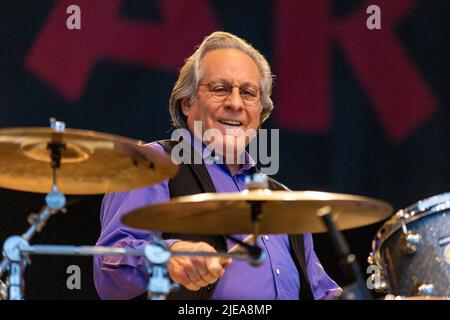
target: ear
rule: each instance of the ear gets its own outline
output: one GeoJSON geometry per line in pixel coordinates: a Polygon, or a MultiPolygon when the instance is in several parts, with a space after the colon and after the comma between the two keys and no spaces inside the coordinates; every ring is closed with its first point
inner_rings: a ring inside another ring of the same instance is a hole
{"type": "Polygon", "coordinates": [[[186,97],[181,100],[181,109],[184,115],[187,116],[188,116],[190,109],[190,98],[186,97]]]}

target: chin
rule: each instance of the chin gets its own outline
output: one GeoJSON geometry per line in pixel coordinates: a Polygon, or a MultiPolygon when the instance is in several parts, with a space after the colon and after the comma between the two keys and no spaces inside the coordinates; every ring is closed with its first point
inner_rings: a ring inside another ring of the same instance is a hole
{"type": "Polygon", "coordinates": [[[245,151],[248,139],[244,136],[238,136],[226,135],[224,140],[223,143],[223,148],[224,152],[226,152],[231,155],[231,154],[235,157],[245,151]]]}

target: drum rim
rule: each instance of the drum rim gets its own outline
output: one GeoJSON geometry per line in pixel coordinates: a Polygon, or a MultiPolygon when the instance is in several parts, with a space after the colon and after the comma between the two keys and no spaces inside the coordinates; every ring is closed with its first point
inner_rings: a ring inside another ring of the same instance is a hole
{"type": "Polygon", "coordinates": [[[381,264],[381,249],[386,241],[402,228],[402,218],[406,225],[428,216],[450,209],[450,191],[420,200],[417,202],[405,208],[398,211],[390,218],[383,225],[378,231],[372,242],[372,251],[370,257],[373,263],[384,269],[384,268],[381,264]],[[431,205],[424,207],[424,205],[431,204],[431,205]]]}
{"type": "Polygon", "coordinates": [[[404,209],[403,211],[406,212],[412,216],[416,215],[434,208],[440,204],[443,204],[449,202],[450,204],[450,192],[445,192],[447,193],[444,193],[433,196],[420,200],[417,202],[404,209]]]}

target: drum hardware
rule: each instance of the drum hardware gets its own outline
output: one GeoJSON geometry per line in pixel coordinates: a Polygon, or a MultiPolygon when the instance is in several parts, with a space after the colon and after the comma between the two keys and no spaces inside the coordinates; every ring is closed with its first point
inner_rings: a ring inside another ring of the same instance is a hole
{"type": "Polygon", "coordinates": [[[372,241],[372,251],[368,259],[369,263],[378,267],[381,271],[382,283],[386,283],[385,292],[395,296],[407,297],[420,296],[434,296],[446,299],[450,298],[450,265],[446,260],[450,249],[446,248],[450,227],[450,193],[444,193],[420,201],[404,209],[400,210],[383,224],[372,241]]]}
{"type": "MultiPolygon", "coordinates": [[[[253,226],[253,233],[252,233],[254,242],[252,246],[233,237],[229,236],[227,237],[231,240],[245,248],[257,258],[254,260],[255,264],[259,264],[258,257],[261,257],[262,253],[261,249],[257,245],[257,240],[260,233],[260,226],[262,218],[262,206],[261,202],[255,201],[249,201],[250,207],[250,211],[251,219],[253,226]]],[[[246,190],[268,190],[268,177],[264,174],[258,173],[255,166],[250,169],[249,174],[245,177],[246,190]]]]}
{"type": "MultiPolygon", "coordinates": [[[[229,258],[252,261],[254,257],[247,250],[235,252],[220,252],[216,253],[212,252],[186,251],[171,251],[161,239],[155,239],[152,243],[148,243],[143,249],[116,248],[96,246],[78,246],[56,245],[30,245],[26,242],[22,241],[19,248],[16,251],[17,259],[22,261],[32,255],[92,256],[97,255],[112,256],[116,255],[125,256],[141,256],[146,258],[146,266],[149,277],[147,287],[149,299],[156,300],[164,300],[171,290],[178,288],[178,284],[172,282],[167,274],[167,263],[172,256],[191,256],[214,257],[229,258]]],[[[12,299],[11,294],[8,298],[12,299]]]]}
{"type": "Polygon", "coordinates": [[[325,226],[326,226],[339,261],[340,266],[346,281],[349,285],[345,287],[339,298],[342,300],[373,300],[373,298],[367,287],[362,275],[360,267],[356,259],[355,255],[350,252],[350,249],[343,235],[339,230],[335,222],[333,221],[331,208],[328,206],[324,206],[317,211],[317,216],[321,218],[325,226]]]}
{"type": "MultiPolygon", "coordinates": [[[[383,293],[388,294],[389,288],[387,280],[385,276],[385,272],[383,272],[383,266],[380,264],[378,252],[375,252],[375,250],[372,250],[367,259],[368,264],[376,267],[379,271],[375,273],[370,276],[370,280],[373,285],[375,291],[379,293],[383,293]]],[[[380,241],[381,236],[379,231],[375,238],[372,242],[372,248],[378,246],[380,241]]]]}
{"type": "Polygon", "coordinates": [[[258,265],[264,261],[265,257],[264,251],[255,245],[250,245],[237,239],[230,237],[232,241],[236,240],[244,251],[232,250],[225,253],[221,252],[214,253],[212,252],[199,252],[173,251],[169,250],[166,243],[159,239],[154,240],[151,245],[147,245],[144,250],[144,253],[147,260],[147,271],[149,275],[149,279],[147,289],[148,295],[148,299],[153,300],[165,300],[168,294],[173,290],[177,290],[180,286],[171,280],[167,274],[167,265],[171,256],[193,256],[212,257],[233,258],[241,260],[246,260],[253,265],[258,265]]]}
{"type": "Polygon", "coordinates": [[[179,289],[179,285],[171,281],[167,273],[167,265],[171,256],[170,252],[167,248],[167,245],[163,241],[157,240],[153,242],[153,246],[146,246],[144,252],[147,259],[147,272],[149,276],[147,290],[148,300],[165,300],[166,296],[173,290],[179,289]]]}
{"type": "MultiPolygon", "coordinates": [[[[0,130],[0,152],[2,159],[0,166],[0,187],[16,190],[41,193],[48,191],[49,181],[51,192],[44,197],[46,204],[38,214],[31,214],[27,220],[31,225],[25,233],[8,237],[3,246],[3,259],[0,263],[0,277],[7,273],[7,283],[0,282],[0,299],[23,300],[24,283],[23,274],[29,260],[29,253],[56,254],[77,254],[89,253],[89,248],[72,248],[57,246],[31,247],[29,242],[35,233],[41,231],[50,217],[59,212],[65,212],[66,198],[58,189],[62,189],[69,194],[101,194],[106,192],[121,191],[146,186],[174,176],[178,170],[167,155],[143,146],[141,142],[126,138],[84,130],[66,129],[65,123],[50,117],[50,128],[17,128],[0,130]]],[[[95,254],[108,253],[129,254],[130,251],[112,250],[112,248],[94,248],[95,254]]]]}
{"type": "Polygon", "coordinates": [[[250,190],[261,189],[268,189],[268,179],[267,175],[260,173],[256,171],[256,167],[252,167],[249,171],[249,174],[245,177],[245,181],[246,189],[250,190]]]}
{"type": "Polygon", "coordinates": [[[56,185],[54,185],[52,192],[47,195],[46,200],[46,205],[38,215],[33,215],[31,218],[27,219],[32,222],[28,230],[20,236],[11,236],[7,238],[3,246],[3,252],[4,258],[0,265],[0,277],[7,271],[9,274],[7,283],[9,288],[8,294],[9,300],[21,300],[23,297],[23,272],[29,261],[27,257],[23,257],[21,251],[29,246],[29,242],[34,235],[36,233],[41,231],[50,217],[52,215],[63,210],[66,202],[65,197],[57,191],[56,185]]]}
{"type": "MultiPolygon", "coordinates": [[[[22,257],[21,250],[27,247],[29,242],[36,232],[40,232],[45,225],[50,216],[64,209],[66,202],[66,197],[58,191],[57,184],[57,171],[60,167],[61,161],[61,151],[65,145],[59,141],[60,136],[54,136],[48,144],[48,149],[50,150],[52,177],[53,177],[52,190],[46,197],[46,206],[42,209],[38,215],[29,215],[28,221],[32,223],[27,231],[20,236],[12,236],[6,239],[3,248],[3,252],[4,258],[0,265],[0,278],[5,271],[9,272],[8,281],[9,290],[8,291],[8,296],[10,300],[19,300],[23,299],[23,272],[29,260],[22,257]]],[[[65,123],[50,118],[51,128],[57,132],[63,131],[65,127],[65,123]]]]}
{"type": "Polygon", "coordinates": [[[399,243],[401,250],[405,255],[409,255],[413,254],[417,252],[417,248],[422,244],[422,236],[418,233],[410,231],[405,232],[400,238],[399,243]]]}
{"type": "Polygon", "coordinates": [[[405,221],[409,216],[402,209],[398,215],[401,219],[401,227],[403,234],[399,239],[399,245],[402,252],[406,255],[414,254],[417,250],[418,246],[422,243],[422,237],[419,233],[408,230],[405,221]]]}

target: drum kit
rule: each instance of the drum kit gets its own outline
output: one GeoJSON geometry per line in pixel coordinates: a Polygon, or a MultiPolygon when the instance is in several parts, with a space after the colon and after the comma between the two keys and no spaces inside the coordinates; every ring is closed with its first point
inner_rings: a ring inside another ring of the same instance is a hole
{"type": "MultiPolygon", "coordinates": [[[[147,260],[148,282],[147,290],[149,299],[164,299],[177,286],[167,275],[167,265],[171,256],[217,256],[244,259],[257,266],[264,260],[265,254],[255,241],[260,234],[296,234],[329,232],[340,256],[353,273],[355,282],[361,288],[362,278],[354,258],[339,231],[368,225],[390,218],[377,233],[373,241],[369,262],[381,270],[381,279],[376,287],[392,298],[450,297],[450,193],[439,195],[419,202],[394,214],[391,205],[376,199],[353,195],[308,191],[275,191],[267,189],[267,177],[256,172],[246,181],[248,189],[241,192],[225,193],[206,193],[174,198],[167,202],[138,209],[127,214],[121,219],[124,225],[134,228],[176,233],[203,234],[223,234],[236,243],[235,247],[227,252],[210,253],[173,251],[159,238],[140,250],[134,249],[94,246],[30,245],[34,233],[40,232],[51,216],[65,210],[66,195],[91,195],[142,188],[177,175],[178,167],[170,161],[170,156],[144,146],[142,142],[119,136],[85,130],[65,128],[65,123],[52,118],[49,128],[22,128],[0,129],[0,187],[16,190],[46,194],[45,205],[40,212],[29,216],[30,228],[22,234],[8,237],[3,245],[3,259],[0,263],[0,300],[24,300],[24,272],[31,255],[66,255],[70,256],[117,255],[142,256],[147,260]],[[235,238],[232,234],[251,234],[244,242],[235,238]]],[[[366,282],[363,287],[361,297],[367,297],[366,282]]]]}

